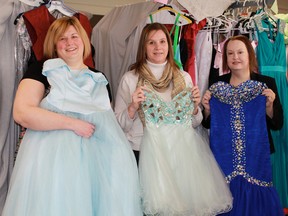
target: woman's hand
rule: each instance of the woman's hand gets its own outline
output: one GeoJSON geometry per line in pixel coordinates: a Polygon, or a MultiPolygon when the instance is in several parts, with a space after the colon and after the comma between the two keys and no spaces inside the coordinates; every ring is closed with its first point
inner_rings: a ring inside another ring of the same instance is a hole
{"type": "Polygon", "coordinates": [[[145,95],[144,90],[146,90],[146,88],[145,86],[141,86],[137,88],[132,95],[132,102],[129,104],[128,109],[128,113],[130,118],[133,119],[135,115],[135,114],[140,106],[141,102],[143,102],[145,99],[145,95]]]}
{"type": "Polygon", "coordinates": [[[20,82],[17,90],[14,102],[13,109],[13,116],[15,121],[19,124],[26,128],[34,130],[46,131],[55,130],[71,130],[76,134],[83,137],[88,138],[93,134],[95,130],[95,126],[88,122],[78,119],[70,117],[54,112],[44,109],[40,107],[40,103],[44,96],[45,89],[44,85],[40,82],[35,80],[29,79],[25,79],[20,82]]]}
{"type": "Polygon", "coordinates": [[[96,126],[91,123],[78,119],[79,120],[74,120],[76,121],[74,125],[73,123],[73,131],[76,135],[86,138],[90,138],[93,134],[95,132],[96,126]]]}
{"type": "Polygon", "coordinates": [[[200,103],[201,99],[200,95],[200,91],[198,87],[199,86],[193,86],[191,91],[192,93],[192,98],[191,98],[193,102],[194,106],[193,115],[196,115],[198,112],[198,107],[200,103]]]}
{"type": "Polygon", "coordinates": [[[273,116],[273,103],[276,97],[275,93],[270,89],[264,89],[262,93],[262,95],[266,96],[266,113],[271,119],[273,116]]]}
{"type": "Polygon", "coordinates": [[[204,108],[204,117],[207,118],[210,114],[210,102],[209,104],[211,97],[211,92],[208,90],[207,89],[203,96],[202,101],[203,102],[201,102],[204,108]]]}
{"type": "Polygon", "coordinates": [[[269,106],[273,106],[273,102],[274,102],[276,96],[274,92],[270,89],[265,89],[264,91],[263,89],[262,95],[266,96],[266,107],[269,106]]]}

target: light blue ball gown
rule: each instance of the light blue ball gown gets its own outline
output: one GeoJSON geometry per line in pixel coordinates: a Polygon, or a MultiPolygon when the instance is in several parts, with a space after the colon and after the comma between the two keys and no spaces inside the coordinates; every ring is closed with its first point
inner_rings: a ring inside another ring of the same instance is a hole
{"type": "Polygon", "coordinates": [[[94,134],[89,138],[84,138],[76,135],[73,131],[67,130],[37,131],[28,129],[22,141],[13,172],[7,199],[2,216],[138,216],[142,215],[140,203],[138,175],[136,162],[130,146],[115,117],[111,107],[106,87],[107,81],[102,73],[96,73],[86,69],[78,74],[70,70],[62,59],[53,59],[45,62],[43,68],[43,74],[47,77],[51,87],[50,93],[41,101],[41,107],[45,109],[93,123],[96,127],[94,134]]]}

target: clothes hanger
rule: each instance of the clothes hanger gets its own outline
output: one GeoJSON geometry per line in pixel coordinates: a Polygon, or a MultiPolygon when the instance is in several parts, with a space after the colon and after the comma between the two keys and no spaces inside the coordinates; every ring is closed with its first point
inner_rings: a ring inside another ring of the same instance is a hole
{"type": "Polygon", "coordinates": [[[44,3],[43,0],[18,0],[30,6],[37,7],[44,3]]]}
{"type": "Polygon", "coordinates": [[[218,32],[219,28],[222,24],[221,18],[220,20],[218,17],[206,17],[206,26],[205,24],[204,28],[201,29],[206,30],[211,30],[215,29],[213,30],[217,29],[218,32]]]}
{"type": "Polygon", "coordinates": [[[63,14],[64,15],[68,16],[72,16],[76,13],[78,12],[76,11],[75,10],[70,8],[64,4],[63,0],[50,0],[46,5],[46,6],[48,9],[50,13],[51,13],[56,10],[63,14]]]}
{"type": "Polygon", "coordinates": [[[181,11],[173,8],[177,7],[175,6],[164,4],[164,5],[158,8],[159,9],[155,11],[150,14],[147,19],[149,19],[147,21],[148,23],[157,22],[164,24],[175,24],[175,20],[177,15],[179,16],[178,20],[177,25],[180,26],[186,25],[192,23],[192,20],[181,11]]]}
{"type": "Polygon", "coordinates": [[[221,25],[219,27],[219,32],[224,33],[230,32],[233,28],[235,22],[236,23],[238,22],[234,20],[225,16],[226,15],[221,15],[217,17],[219,18],[218,19],[222,20],[221,21],[221,25]]]}
{"type": "Polygon", "coordinates": [[[269,14],[269,10],[265,2],[265,0],[263,0],[263,4],[262,6],[258,5],[258,8],[257,8],[255,13],[250,17],[248,22],[245,23],[244,27],[251,32],[260,27],[256,24],[259,22],[262,22],[261,27],[261,31],[265,31],[268,32],[269,37],[273,38],[275,34],[278,30],[278,19],[273,17],[275,16],[271,14],[269,14]]]}

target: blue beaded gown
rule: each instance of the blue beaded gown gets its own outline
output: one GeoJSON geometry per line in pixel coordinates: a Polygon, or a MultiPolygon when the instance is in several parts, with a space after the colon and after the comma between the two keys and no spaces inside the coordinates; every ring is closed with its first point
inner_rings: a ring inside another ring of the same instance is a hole
{"type": "Polygon", "coordinates": [[[227,181],[230,185],[230,189],[234,198],[233,203],[233,209],[229,212],[222,215],[245,216],[279,216],[284,215],[277,192],[272,183],[272,173],[269,142],[266,124],[266,97],[261,94],[267,85],[257,81],[249,80],[235,87],[225,82],[220,81],[212,85],[209,89],[212,93],[212,97],[210,101],[211,119],[210,136],[210,145],[216,159],[223,171],[227,181]]]}
{"type": "Polygon", "coordinates": [[[145,116],[144,136],[141,144],[139,166],[140,180],[143,207],[145,215],[170,216],[207,216],[229,211],[232,207],[232,197],[228,186],[225,180],[222,172],[217,164],[208,144],[196,131],[192,126],[192,121],[193,103],[191,99],[191,88],[187,88],[178,94],[169,102],[165,102],[155,90],[150,90],[146,92],[146,99],[142,104],[142,109],[145,116]]]}
{"type": "Polygon", "coordinates": [[[106,87],[107,81],[103,74],[93,72],[86,68],[78,74],[70,70],[62,59],[53,59],[44,62],[43,73],[47,77],[51,87],[50,93],[41,102],[42,108],[93,123],[96,127],[94,134],[89,138],[83,138],[68,130],[36,131],[27,129],[20,147],[11,179],[8,195],[2,216],[142,216],[140,197],[138,173],[136,161],[130,146],[112,111],[106,87]]]}

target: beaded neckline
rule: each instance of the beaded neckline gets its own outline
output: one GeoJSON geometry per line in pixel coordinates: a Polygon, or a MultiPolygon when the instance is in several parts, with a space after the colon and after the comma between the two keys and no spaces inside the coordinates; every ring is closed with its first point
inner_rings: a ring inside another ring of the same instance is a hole
{"type": "Polygon", "coordinates": [[[221,81],[218,82],[213,84],[209,89],[214,97],[215,97],[222,102],[228,104],[232,104],[234,100],[239,100],[243,102],[248,102],[254,99],[260,94],[261,94],[263,90],[267,88],[267,84],[258,81],[252,80],[248,80],[237,86],[234,86],[228,83],[221,81]]]}

